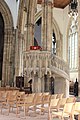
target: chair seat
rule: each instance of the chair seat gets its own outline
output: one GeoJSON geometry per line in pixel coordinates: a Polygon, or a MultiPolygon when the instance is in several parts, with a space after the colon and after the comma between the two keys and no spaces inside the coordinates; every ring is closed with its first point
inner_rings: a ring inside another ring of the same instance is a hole
{"type": "Polygon", "coordinates": [[[63,117],[61,116],[65,117],[69,117],[69,113],[64,113],[61,111],[57,111],[59,112],[52,112],[52,116],[53,118],[56,114],[56,118],[58,116],[63,117]]]}
{"type": "Polygon", "coordinates": [[[74,115],[79,115],[80,113],[80,111],[76,110],[74,111],[74,115]]]}

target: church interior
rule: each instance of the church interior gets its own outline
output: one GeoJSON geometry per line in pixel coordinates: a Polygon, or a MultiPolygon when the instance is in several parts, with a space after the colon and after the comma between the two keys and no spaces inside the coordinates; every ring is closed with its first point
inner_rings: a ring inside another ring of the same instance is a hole
{"type": "MultiPolygon", "coordinates": [[[[65,98],[74,97],[79,97],[80,93],[80,39],[80,5],[80,1],[78,0],[0,0],[0,92],[1,90],[0,97],[3,93],[3,91],[8,91],[4,94],[8,96],[11,94],[8,92],[17,91],[24,93],[23,92],[27,94],[36,94],[40,93],[44,94],[45,93],[49,93],[50,94],[47,99],[51,99],[50,95],[57,95],[58,94],[57,98],[61,95],[65,97],[65,98]]],[[[10,106],[12,106],[14,102],[10,101],[10,106]]],[[[49,116],[49,120],[53,120],[50,117],[51,113],[49,116]]],[[[5,100],[2,105],[3,107],[5,103],[6,104],[5,100]]],[[[44,110],[43,106],[39,109],[44,110]]],[[[1,119],[7,120],[8,119],[2,118],[1,119]]],[[[17,104],[17,106],[19,105],[20,106],[22,104],[17,104]]],[[[27,120],[31,119],[33,118],[28,118],[27,120]]],[[[40,118],[34,118],[36,120],[40,118]]],[[[18,106],[17,108],[17,113],[18,111],[18,106]]],[[[2,99],[0,98],[0,102],[2,99]]],[[[44,99],[44,97],[41,98],[44,99]]],[[[10,120],[12,120],[11,117],[10,120]]],[[[80,118],[77,119],[80,120],[80,118]]],[[[30,95],[29,98],[30,100],[30,95]]],[[[1,110],[2,112],[2,107],[1,110]]]]}

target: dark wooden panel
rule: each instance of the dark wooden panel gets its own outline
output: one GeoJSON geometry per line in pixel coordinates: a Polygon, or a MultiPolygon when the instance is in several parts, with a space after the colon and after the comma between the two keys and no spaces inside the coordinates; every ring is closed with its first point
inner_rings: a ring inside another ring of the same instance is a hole
{"type": "Polygon", "coordinates": [[[23,89],[21,88],[24,87],[24,77],[20,76],[16,76],[16,87],[23,89]]]}

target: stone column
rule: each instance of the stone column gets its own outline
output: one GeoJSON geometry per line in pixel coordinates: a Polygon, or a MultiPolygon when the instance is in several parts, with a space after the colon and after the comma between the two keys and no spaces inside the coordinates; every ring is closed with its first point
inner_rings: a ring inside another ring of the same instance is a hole
{"type": "Polygon", "coordinates": [[[36,9],[36,4],[37,6],[36,2],[37,4],[37,0],[27,0],[27,12],[26,25],[26,38],[25,42],[26,46],[26,50],[30,50],[30,46],[33,46],[34,44],[34,21],[36,9]]]}
{"type": "MultiPolygon", "coordinates": [[[[78,54],[79,52],[78,57],[79,63],[78,61],[79,64],[78,73],[78,77],[79,89],[78,93],[79,91],[79,97],[80,95],[80,8],[79,6],[78,13],[78,54]]],[[[79,3],[78,7],[80,4],[80,0],[79,0],[78,5],[79,3]]]]}
{"type": "Polygon", "coordinates": [[[13,33],[12,28],[7,28],[5,31],[4,46],[3,62],[3,66],[2,81],[2,86],[11,85],[12,85],[14,76],[14,53],[15,45],[14,44],[15,42],[13,38],[13,33]]]}
{"type": "Polygon", "coordinates": [[[57,92],[58,94],[63,93],[64,95],[64,97],[69,97],[69,81],[67,79],[60,77],[55,77],[54,87],[54,91],[55,95],[57,92]]]}
{"type": "Polygon", "coordinates": [[[20,62],[20,49],[21,37],[21,33],[19,29],[15,29],[15,71],[14,82],[14,86],[16,86],[16,76],[19,76],[19,72],[20,62]]]}
{"type": "Polygon", "coordinates": [[[53,0],[42,0],[42,40],[41,38],[42,42],[42,49],[45,51],[51,51],[52,45],[52,21],[53,11],[52,13],[53,9],[53,0]]]}

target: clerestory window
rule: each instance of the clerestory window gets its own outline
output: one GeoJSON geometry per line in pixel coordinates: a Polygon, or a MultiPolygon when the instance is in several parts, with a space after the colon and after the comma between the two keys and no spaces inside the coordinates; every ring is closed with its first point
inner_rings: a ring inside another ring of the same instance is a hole
{"type": "Polygon", "coordinates": [[[73,20],[72,21],[72,22],[70,26],[69,33],[69,64],[70,70],[76,70],[78,67],[78,36],[77,25],[77,21],[73,20]]]}

